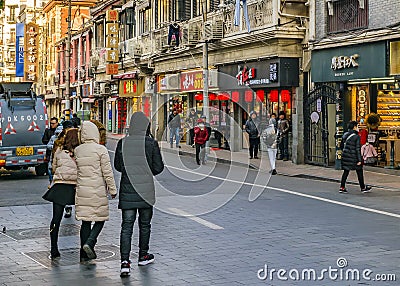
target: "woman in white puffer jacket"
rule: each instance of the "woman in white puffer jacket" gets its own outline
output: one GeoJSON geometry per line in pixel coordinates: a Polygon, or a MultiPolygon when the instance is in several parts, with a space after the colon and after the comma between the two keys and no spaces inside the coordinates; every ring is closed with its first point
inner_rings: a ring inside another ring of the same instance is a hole
{"type": "Polygon", "coordinates": [[[82,125],[81,134],[81,145],[75,149],[75,158],[77,165],[78,174],[76,195],[75,200],[75,212],[77,220],[82,220],[82,224],[80,232],[81,246],[81,261],[83,262],[89,259],[95,259],[96,255],[94,249],[98,237],[104,225],[104,222],[109,219],[108,193],[115,199],[117,192],[112,169],[108,152],[105,146],[99,144],[99,131],[95,124],[85,120],[82,125]],[[95,221],[93,228],[91,223],[95,221]]]}

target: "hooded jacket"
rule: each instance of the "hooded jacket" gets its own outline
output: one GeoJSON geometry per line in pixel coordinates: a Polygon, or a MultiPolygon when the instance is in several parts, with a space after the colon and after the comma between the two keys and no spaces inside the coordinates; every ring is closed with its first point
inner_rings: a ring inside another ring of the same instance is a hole
{"type": "Polygon", "coordinates": [[[342,153],[341,164],[343,170],[352,170],[361,169],[363,165],[357,165],[358,162],[362,162],[360,139],[357,131],[353,130],[350,130],[344,134],[342,140],[341,145],[342,153]]]}
{"type": "Polygon", "coordinates": [[[77,167],[77,184],[75,201],[76,205],[76,219],[87,221],[104,221],[109,220],[108,193],[115,195],[117,192],[112,169],[108,152],[105,146],[99,144],[99,131],[95,124],[85,120],[82,125],[81,134],[81,145],[75,148],[75,156],[77,167]]]}
{"type": "Polygon", "coordinates": [[[122,173],[120,182],[119,205],[119,209],[149,208],[155,204],[155,190],[153,177],[163,171],[164,165],[158,143],[155,139],[151,138],[149,132],[149,121],[143,112],[135,112],[131,118],[128,136],[119,140],[117,146],[114,161],[114,166],[116,170],[122,173]]]}

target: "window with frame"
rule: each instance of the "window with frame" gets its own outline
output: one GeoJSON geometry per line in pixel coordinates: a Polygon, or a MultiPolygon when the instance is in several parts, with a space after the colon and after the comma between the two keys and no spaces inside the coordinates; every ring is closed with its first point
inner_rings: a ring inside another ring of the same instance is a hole
{"type": "Polygon", "coordinates": [[[9,8],[10,14],[9,18],[9,22],[15,22],[15,8],[17,7],[12,6],[10,7],[9,8]]]}
{"type": "Polygon", "coordinates": [[[96,46],[97,48],[101,48],[105,47],[104,34],[104,22],[102,21],[100,21],[96,23],[96,46]]]}
{"type": "Polygon", "coordinates": [[[327,0],[328,24],[327,32],[330,33],[341,32],[351,30],[359,29],[368,27],[368,0],[327,0]]]}
{"type": "Polygon", "coordinates": [[[121,39],[119,40],[123,41],[134,38],[136,36],[135,29],[136,24],[135,17],[135,12],[134,8],[126,8],[121,14],[121,21],[122,25],[121,34],[121,39]]]}
{"type": "Polygon", "coordinates": [[[150,32],[152,27],[151,23],[152,19],[152,10],[148,8],[139,11],[139,35],[150,32]]]}

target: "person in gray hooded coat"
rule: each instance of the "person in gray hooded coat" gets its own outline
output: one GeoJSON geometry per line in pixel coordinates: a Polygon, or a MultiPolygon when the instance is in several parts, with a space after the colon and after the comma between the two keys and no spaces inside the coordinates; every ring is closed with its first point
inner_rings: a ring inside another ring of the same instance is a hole
{"type": "Polygon", "coordinates": [[[159,147],[158,142],[150,136],[150,125],[149,121],[143,112],[136,112],[131,116],[129,132],[127,137],[120,139],[117,145],[114,161],[115,169],[122,173],[120,182],[119,203],[119,208],[122,209],[122,219],[120,239],[121,269],[121,276],[127,276],[130,272],[130,262],[129,258],[131,249],[131,243],[134,223],[138,213],[139,227],[139,265],[145,265],[154,261],[154,255],[148,253],[151,227],[151,221],[153,213],[153,206],[155,203],[155,190],[153,177],[163,171],[164,165],[159,147]]]}

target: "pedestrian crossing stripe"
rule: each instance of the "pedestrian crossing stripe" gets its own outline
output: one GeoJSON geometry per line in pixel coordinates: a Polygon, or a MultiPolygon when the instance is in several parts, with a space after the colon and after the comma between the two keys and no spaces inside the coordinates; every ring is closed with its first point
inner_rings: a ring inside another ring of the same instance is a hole
{"type": "Polygon", "coordinates": [[[11,134],[16,134],[16,130],[14,128],[11,124],[10,122],[9,122],[5,130],[4,134],[10,135],[11,134]]]}
{"type": "Polygon", "coordinates": [[[40,129],[35,121],[32,121],[32,122],[29,127],[28,130],[29,131],[33,132],[34,131],[40,131],[40,129]]]}

